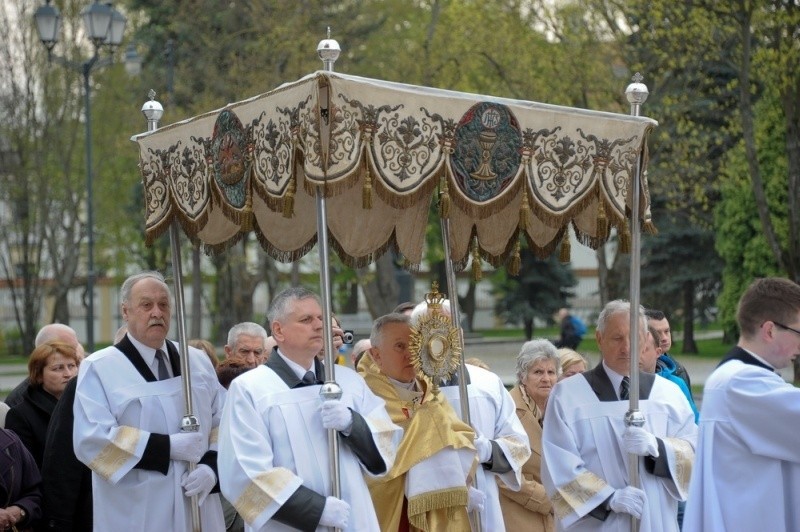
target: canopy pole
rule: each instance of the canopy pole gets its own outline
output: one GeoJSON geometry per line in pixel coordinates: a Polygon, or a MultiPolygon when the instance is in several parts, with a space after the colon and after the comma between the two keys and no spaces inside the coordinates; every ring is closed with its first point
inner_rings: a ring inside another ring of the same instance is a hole
{"type": "MultiPolygon", "coordinates": [[[[463,422],[471,426],[471,419],[467,385],[467,373],[465,365],[464,338],[461,322],[458,300],[458,294],[453,264],[450,253],[450,226],[448,217],[440,217],[446,274],[448,297],[450,304],[451,319],[454,327],[458,330],[458,340],[461,344],[460,359],[457,371],[461,413],[463,422]]],[[[482,531],[480,511],[474,510],[469,515],[473,531],[478,532],[482,531]]]]}
{"type": "MultiPolygon", "coordinates": [[[[320,268],[320,284],[323,318],[325,382],[320,391],[320,395],[323,400],[334,400],[342,397],[342,389],[335,381],[335,363],[332,346],[332,322],[327,214],[324,184],[316,186],[317,231],[320,268]]],[[[338,435],[336,429],[328,429],[329,455],[330,492],[333,497],[341,498],[341,490],[338,435]]],[[[327,141],[330,135],[329,112],[329,99],[328,86],[320,87],[319,97],[320,113],[322,119],[321,128],[323,167],[326,172],[329,145],[327,141]]],[[[323,62],[325,71],[333,72],[334,64],[341,51],[338,42],[330,38],[330,28],[327,29],[327,38],[318,43],[317,54],[323,62]]]]}
{"type": "MultiPolygon", "coordinates": [[[[642,427],[646,421],[639,408],[639,368],[641,328],[640,299],[640,262],[641,256],[640,205],[640,184],[645,146],[644,139],[635,161],[635,171],[631,181],[631,219],[630,298],[630,365],[629,409],[625,417],[626,426],[642,427]]],[[[625,92],[631,107],[631,116],[640,116],[640,107],[647,99],[649,92],[647,86],[642,83],[643,77],[638,71],[633,77],[625,92]]],[[[640,460],[638,455],[628,454],[630,486],[641,488],[639,469],[640,460]]],[[[631,516],[631,532],[639,532],[640,520],[631,516]]]]}
{"type": "MultiPolygon", "coordinates": [[[[185,322],[185,304],[183,296],[181,255],[180,254],[180,235],[177,221],[173,220],[169,227],[171,254],[174,280],[174,291],[176,306],[176,319],[177,323],[181,373],[181,380],[183,393],[185,414],[181,421],[180,432],[197,432],[200,428],[198,420],[193,413],[190,373],[185,322]]],[[[158,129],[160,119],[163,115],[163,107],[155,98],[156,92],[151,89],[148,94],[150,100],[143,105],[142,112],[146,116],[149,133],[158,129]]],[[[192,532],[201,532],[202,528],[197,495],[191,497],[192,532]]],[[[187,470],[192,473],[198,465],[189,461],[187,470]]]]}

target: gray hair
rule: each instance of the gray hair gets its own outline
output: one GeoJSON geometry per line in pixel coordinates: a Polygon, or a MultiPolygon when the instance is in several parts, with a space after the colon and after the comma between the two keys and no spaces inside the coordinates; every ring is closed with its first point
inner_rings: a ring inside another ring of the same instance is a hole
{"type": "MultiPolygon", "coordinates": [[[[630,316],[631,310],[631,306],[630,301],[618,299],[607,303],[599,315],[597,321],[596,330],[603,333],[607,324],[611,317],[621,313],[630,316]]],[[[640,304],[639,309],[640,333],[643,335],[647,333],[648,324],[644,309],[640,304]]]]}
{"type": "Polygon", "coordinates": [[[286,319],[290,311],[289,306],[292,302],[311,298],[320,304],[320,299],[314,292],[302,287],[291,287],[282,291],[275,296],[272,301],[267,314],[270,325],[275,321],[282,321],[286,319]]]}
{"type": "Polygon", "coordinates": [[[373,347],[380,345],[382,339],[382,335],[384,327],[390,324],[398,323],[403,324],[410,325],[410,319],[408,315],[397,313],[392,313],[385,315],[378,318],[374,321],[370,336],[370,342],[373,347]]]}
{"type": "Polygon", "coordinates": [[[371,340],[366,338],[357,341],[353,347],[352,351],[354,355],[359,355],[368,350],[371,346],[371,340]]]}
{"type": "Polygon", "coordinates": [[[54,341],[60,341],[68,343],[65,339],[67,337],[71,337],[77,340],[77,335],[75,331],[67,325],[59,323],[54,323],[43,326],[38,332],[35,339],[35,348],[47,342],[54,341]]]}
{"type": "MultiPolygon", "coordinates": [[[[427,302],[423,301],[415,306],[410,316],[410,324],[415,325],[421,317],[425,316],[429,311],[427,302]]],[[[442,303],[442,309],[447,316],[451,316],[451,307],[449,299],[444,299],[442,303]]]]}
{"type": "Polygon", "coordinates": [[[227,341],[227,345],[233,348],[238,340],[239,335],[246,335],[261,338],[265,344],[268,335],[265,329],[259,324],[252,322],[243,322],[233,326],[228,333],[227,341]]]}
{"type": "Polygon", "coordinates": [[[557,378],[561,373],[561,367],[559,355],[555,346],[549,340],[543,339],[534,339],[523,344],[516,360],[516,374],[518,383],[522,383],[523,378],[527,375],[529,369],[536,363],[543,360],[549,360],[553,361],[557,378]]]}
{"type": "Polygon", "coordinates": [[[129,300],[133,286],[138,282],[145,279],[154,279],[164,285],[168,295],[170,295],[170,304],[171,302],[171,295],[163,275],[157,271],[147,271],[129,276],[123,283],[120,290],[120,303],[127,303],[129,300]]]}

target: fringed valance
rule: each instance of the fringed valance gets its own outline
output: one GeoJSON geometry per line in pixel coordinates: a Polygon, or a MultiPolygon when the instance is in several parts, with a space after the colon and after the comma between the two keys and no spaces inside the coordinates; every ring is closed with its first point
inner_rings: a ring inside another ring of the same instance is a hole
{"type": "MultiPolygon", "coordinates": [[[[650,119],[414,86],[320,71],[273,91],[134,138],[138,143],[146,200],[146,239],[150,244],[175,218],[193,241],[200,241],[211,252],[226,248],[252,229],[268,254],[284,262],[297,260],[316,244],[316,191],[326,196],[329,232],[333,248],[350,266],[364,266],[393,246],[412,268],[422,262],[426,228],[431,201],[438,202],[440,216],[450,217],[452,260],[461,267],[476,255],[496,266],[510,259],[522,237],[539,253],[553,252],[571,224],[580,242],[595,248],[607,240],[611,226],[625,232],[628,187],[639,157],[646,168],[646,138],[656,122],[650,119]]],[[[646,228],[651,228],[646,180],[643,176],[640,210],[646,228]]]]}

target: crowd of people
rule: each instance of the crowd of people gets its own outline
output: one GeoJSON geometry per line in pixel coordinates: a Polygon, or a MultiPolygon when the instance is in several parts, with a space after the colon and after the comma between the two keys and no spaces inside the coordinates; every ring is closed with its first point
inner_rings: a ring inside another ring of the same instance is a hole
{"type": "MultiPolygon", "coordinates": [[[[267,312],[269,329],[249,321],[231,327],[221,360],[211,342],[197,339],[183,347],[167,338],[173,309],[169,288],[159,272],[144,272],[127,278],[119,291],[124,324],[114,344],[86,357],[74,331],[63,324],[46,325],[37,336],[27,378],[7,396],[4,428],[0,428],[0,530],[112,531],[189,530],[198,516],[204,531],[316,530],[323,526],[350,531],[628,530],[635,520],[642,531],[800,530],[800,452],[792,433],[800,417],[800,391],[776,374],[800,354],[800,286],[776,277],[755,280],[741,298],[736,319],[742,336],[705,383],[702,410],[697,409],[687,371],[669,354],[671,337],[668,319],[661,311],[634,308],[624,300],[608,302],[597,317],[595,336],[601,360],[593,367],[578,350],[568,313],[559,313],[563,342],[535,338],[523,344],[516,358],[515,385],[509,387],[479,359],[468,359],[462,371],[441,378],[423,374],[415,363],[411,339],[420,324],[439,312],[449,319],[449,305],[406,304],[375,320],[369,337],[354,343],[349,365],[337,358],[334,385],[326,380],[322,305],[317,295],[303,288],[289,288],[274,297],[267,312]],[[631,372],[632,322],[638,324],[639,369],[631,372]],[[630,416],[631,383],[638,383],[639,416],[630,416]],[[181,374],[188,370],[189,397],[181,374]]],[[[331,345],[338,351],[345,335],[338,317],[332,316],[331,345]]]]}

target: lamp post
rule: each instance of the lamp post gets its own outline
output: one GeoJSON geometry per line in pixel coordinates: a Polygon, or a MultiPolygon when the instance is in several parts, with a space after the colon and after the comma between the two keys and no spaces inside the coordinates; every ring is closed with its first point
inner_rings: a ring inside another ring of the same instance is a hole
{"type": "Polygon", "coordinates": [[[127,19],[110,4],[102,4],[97,0],[81,11],[87,36],[93,45],[93,56],[82,62],[75,62],[53,54],[52,51],[58,40],[61,18],[59,10],[47,0],[46,4],[39,7],[34,14],[35,21],[40,40],[48,50],[48,58],[66,67],[80,71],[83,75],[84,89],[84,103],[86,146],[87,234],[87,289],[86,346],[89,352],[94,351],[94,287],[96,273],[94,267],[94,230],[92,144],[90,84],[90,75],[93,69],[110,64],[111,58],[100,58],[99,53],[101,47],[108,46],[112,53],[122,40],[127,19]]]}

